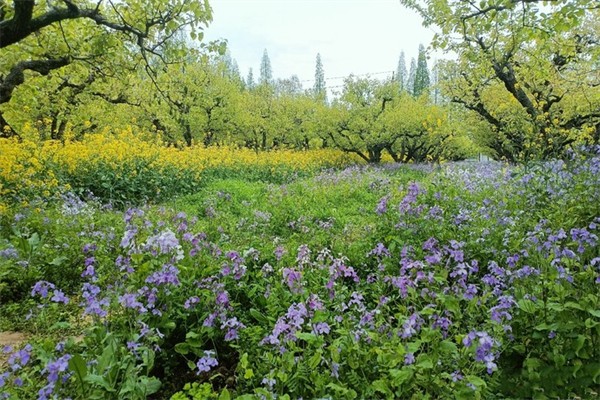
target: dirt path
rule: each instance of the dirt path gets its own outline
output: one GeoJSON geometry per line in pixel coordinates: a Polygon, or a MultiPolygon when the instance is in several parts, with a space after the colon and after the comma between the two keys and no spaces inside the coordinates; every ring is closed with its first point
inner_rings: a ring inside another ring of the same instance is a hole
{"type": "Polygon", "coordinates": [[[28,338],[25,334],[18,332],[4,331],[6,332],[0,332],[0,371],[4,369],[8,358],[8,354],[3,354],[2,349],[6,346],[12,346],[13,350],[20,347],[28,338]]]}

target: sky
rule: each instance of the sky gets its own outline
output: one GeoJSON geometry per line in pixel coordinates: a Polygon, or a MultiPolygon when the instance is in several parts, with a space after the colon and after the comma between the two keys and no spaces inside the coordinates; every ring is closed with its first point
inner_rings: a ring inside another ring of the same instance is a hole
{"type": "MultiPolygon", "coordinates": [[[[275,78],[286,78],[297,74],[306,89],[313,86],[317,53],[321,54],[327,86],[331,88],[343,83],[342,78],[351,74],[358,75],[369,74],[373,78],[384,78],[396,70],[401,50],[405,52],[407,69],[410,64],[411,57],[417,58],[419,43],[428,46],[434,34],[433,30],[422,27],[420,17],[412,11],[403,7],[397,0],[209,0],[213,13],[213,21],[205,30],[205,41],[227,39],[231,55],[237,62],[244,79],[248,74],[249,67],[253,69],[255,81],[258,77],[263,50],[267,49],[275,78]]],[[[427,62],[431,66],[433,58],[427,62]]]]}

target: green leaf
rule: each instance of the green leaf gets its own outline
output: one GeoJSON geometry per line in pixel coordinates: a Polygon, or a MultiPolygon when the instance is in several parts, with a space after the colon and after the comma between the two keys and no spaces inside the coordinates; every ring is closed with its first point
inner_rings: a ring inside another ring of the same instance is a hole
{"type": "Polygon", "coordinates": [[[390,394],[390,389],[385,381],[381,379],[375,380],[372,384],[373,389],[377,392],[380,392],[384,394],[390,394]]]}
{"type": "Polygon", "coordinates": [[[311,369],[315,369],[321,363],[322,359],[322,354],[319,352],[317,352],[309,359],[308,364],[311,369]]]}
{"type": "Polygon", "coordinates": [[[175,351],[180,354],[182,355],[186,355],[189,354],[190,350],[190,347],[188,343],[184,342],[180,343],[177,343],[174,347],[175,351]]]}
{"type": "Polygon", "coordinates": [[[35,250],[38,246],[40,242],[40,238],[37,232],[35,232],[29,237],[27,241],[30,247],[31,251],[35,250]]]}
{"type": "Polygon", "coordinates": [[[63,321],[59,321],[55,323],[48,329],[51,330],[57,330],[68,329],[72,326],[71,325],[69,322],[63,321]]]}
{"type": "Polygon", "coordinates": [[[424,358],[416,364],[416,367],[422,369],[432,369],[434,365],[433,364],[432,360],[428,358],[424,358]]]}
{"type": "Polygon", "coordinates": [[[254,308],[251,308],[249,311],[250,315],[254,318],[259,322],[264,323],[268,323],[269,321],[265,314],[261,313],[261,312],[254,308]]]}
{"type": "Polygon", "coordinates": [[[147,350],[142,353],[142,359],[147,371],[148,371],[152,370],[154,365],[155,355],[154,351],[151,350],[147,350]]]}
{"type": "Polygon", "coordinates": [[[229,392],[227,388],[224,388],[221,392],[219,396],[218,400],[230,400],[231,398],[230,392],[229,392]]]}
{"type": "Polygon", "coordinates": [[[454,353],[458,352],[458,348],[456,344],[453,342],[449,340],[444,340],[439,344],[440,346],[441,352],[454,354],[454,353]]]}
{"type": "Polygon", "coordinates": [[[537,358],[530,357],[532,358],[527,358],[524,363],[524,366],[530,371],[534,371],[538,369],[541,365],[541,361],[537,358]]]}
{"type": "Polygon", "coordinates": [[[578,357],[581,357],[580,352],[583,348],[585,344],[586,338],[584,335],[578,335],[576,339],[575,340],[575,352],[578,357]]]}
{"type": "Polygon", "coordinates": [[[304,332],[299,332],[295,334],[298,339],[304,340],[309,343],[310,343],[316,340],[317,338],[315,334],[304,332]]]}
{"type": "Polygon", "coordinates": [[[87,366],[85,361],[80,354],[76,354],[69,360],[68,364],[69,370],[76,376],[77,380],[81,386],[81,391],[83,397],[86,391],[85,379],[87,375],[87,366]]]}
{"type": "Polygon", "coordinates": [[[581,310],[583,311],[584,309],[579,303],[571,302],[573,301],[569,301],[564,304],[565,309],[566,308],[570,308],[574,309],[581,310]]]}
{"type": "Polygon", "coordinates": [[[587,318],[585,321],[585,327],[589,329],[593,328],[598,325],[600,324],[600,322],[595,321],[590,318],[587,318]]]}
{"type": "Polygon", "coordinates": [[[99,386],[105,390],[112,393],[116,392],[116,389],[110,385],[106,379],[102,376],[93,374],[94,375],[88,375],[85,377],[85,381],[97,385],[95,386],[99,386]]]}
{"type": "Polygon", "coordinates": [[[399,387],[400,386],[406,382],[411,379],[414,373],[412,369],[408,368],[404,368],[402,369],[393,369],[389,370],[389,373],[392,378],[395,385],[399,387]]]}
{"type": "Polygon", "coordinates": [[[148,377],[144,376],[140,378],[140,383],[144,388],[144,393],[147,395],[153,394],[159,391],[161,384],[160,380],[154,377],[148,377]]]}
{"type": "Polygon", "coordinates": [[[600,310],[592,309],[588,309],[587,311],[592,315],[595,317],[600,318],[600,310]]]}
{"type": "Polygon", "coordinates": [[[517,303],[520,309],[528,313],[532,314],[536,312],[537,308],[536,304],[532,301],[528,299],[522,299],[517,302],[517,303]]]}
{"type": "Polygon", "coordinates": [[[68,258],[64,256],[59,256],[55,258],[50,262],[49,263],[50,265],[59,266],[63,265],[64,262],[68,260],[68,258]]]}
{"type": "Polygon", "coordinates": [[[476,376],[472,375],[468,375],[466,378],[467,381],[475,386],[476,388],[481,389],[486,387],[487,386],[486,382],[482,379],[476,376]]]}

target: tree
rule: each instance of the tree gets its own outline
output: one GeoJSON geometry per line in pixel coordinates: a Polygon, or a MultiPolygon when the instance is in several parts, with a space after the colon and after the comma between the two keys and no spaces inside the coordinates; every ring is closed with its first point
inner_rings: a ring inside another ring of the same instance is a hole
{"type": "Polygon", "coordinates": [[[398,83],[400,88],[400,92],[406,90],[407,80],[407,71],[405,59],[405,55],[404,51],[401,51],[398,62],[396,73],[396,80],[398,83]]]}
{"type": "Polygon", "coordinates": [[[286,95],[293,96],[297,96],[303,93],[303,88],[300,80],[297,75],[293,75],[289,78],[285,79],[278,79],[275,84],[276,92],[276,96],[286,95]]]}
{"type": "Polygon", "coordinates": [[[254,88],[256,84],[255,83],[254,79],[253,70],[252,68],[249,68],[248,74],[246,80],[246,87],[250,90],[254,88]]]}
{"type": "Polygon", "coordinates": [[[381,161],[384,150],[395,142],[396,138],[381,128],[380,118],[394,98],[398,93],[397,86],[392,82],[381,83],[375,79],[350,77],[345,79],[343,91],[339,99],[334,102],[329,110],[329,114],[321,116],[322,124],[318,132],[324,140],[328,140],[336,147],[346,152],[353,153],[370,163],[377,163],[381,161]]]}
{"type": "Polygon", "coordinates": [[[430,81],[431,87],[430,98],[432,103],[437,105],[441,103],[442,99],[440,87],[440,78],[439,80],[440,72],[440,63],[436,60],[433,65],[431,69],[431,83],[430,81]]]}
{"type": "Polygon", "coordinates": [[[568,147],[577,143],[598,143],[600,139],[600,78],[597,61],[600,57],[600,8],[594,0],[558,0],[550,2],[539,0],[491,0],[480,4],[455,0],[441,2],[432,0],[400,0],[404,4],[420,13],[426,26],[435,25],[441,29],[434,39],[433,46],[454,52],[458,56],[456,61],[445,64],[443,87],[449,98],[477,114],[491,126],[496,138],[492,142],[497,155],[513,161],[561,156],[568,147]]]}
{"type": "Polygon", "coordinates": [[[442,158],[460,158],[461,154],[455,149],[450,150],[454,140],[461,133],[449,123],[449,115],[445,108],[429,104],[427,96],[423,96],[416,98],[407,93],[403,93],[393,100],[382,115],[380,120],[382,129],[386,137],[393,138],[385,148],[385,149],[396,162],[437,162],[442,158]]]}
{"type": "Polygon", "coordinates": [[[231,55],[231,52],[227,49],[224,54],[218,60],[222,63],[224,67],[222,72],[227,75],[230,79],[237,82],[241,82],[242,80],[237,62],[231,55]]]}
{"type": "MultiPolygon", "coordinates": [[[[208,2],[190,2],[183,0],[150,2],[146,0],[127,0],[116,3],[105,0],[76,2],[65,0],[49,3],[32,0],[14,0],[11,6],[0,0],[0,106],[5,105],[10,101],[16,88],[25,83],[30,75],[26,70],[38,75],[48,75],[53,71],[74,63],[85,65],[93,68],[98,59],[109,60],[112,54],[122,54],[121,60],[127,60],[130,65],[142,64],[151,72],[167,51],[174,50],[168,46],[178,32],[186,28],[193,37],[213,18],[208,2]]],[[[5,118],[2,107],[0,111],[0,134],[7,136],[17,134],[5,118]]]]}
{"type": "Polygon", "coordinates": [[[315,96],[323,101],[326,101],[326,85],[324,71],[320,54],[319,52],[316,57],[315,78],[313,89],[315,96]]]}
{"type": "Polygon", "coordinates": [[[411,60],[409,72],[406,83],[406,89],[409,94],[414,95],[415,82],[416,78],[416,63],[414,58],[411,58],[411,60]]]}
{"type": "Polygon", "coordinates": [[[419,45],[418,59],[415,74],[414,82],[413,93],[415,97],[419,97],[423,93],[428,90],[430,83],[429,73],[427,65],[425,50],[423,44],[419,45]]]}
{"type": "Polygon", "coordinates": [[[259,84],[267,84],[269,85],[273,83],[273,76],[271,64],[270,59],[268,55],[267,50],[265,49],[261,60],[260,69],[259,84]]]}

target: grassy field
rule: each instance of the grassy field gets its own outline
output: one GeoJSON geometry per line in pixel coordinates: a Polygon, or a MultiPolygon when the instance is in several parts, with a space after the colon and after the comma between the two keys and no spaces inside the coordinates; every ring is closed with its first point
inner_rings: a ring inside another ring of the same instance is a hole
{"type": "MultiPolygon", "coordinates": [[[[600,379],[600,253],[597,234],[600,223],[600,156],[593,151],[569,160],[515,168],[496,163],[449,164],[438,167],[385,165],[378,167],[352,165],[351,160],[324,162],[322,154],[306,164],[261,167],[251,163],[213,164],[190,190],[167,189],[160,197],[138,197],[150,180],[128,178],[124,189],[114,186],[110,196],[78,197],[63,189],[55,196],[12,192],[3,214],[0,244],[0,332],[18,332],[21,337],[5,349],[0,364],[0,398],[147,399],[272,399],[437,398],[476,399],[523,398],[598,398],[600,379]]],[[[143,174],[161,176],[150,164],[143,174]]],[[[81,182],[78,193],[93,189],[81,182]]],[[[89,176],[100,176],[92,167],[89,176]]]]}

